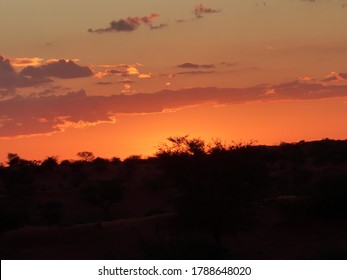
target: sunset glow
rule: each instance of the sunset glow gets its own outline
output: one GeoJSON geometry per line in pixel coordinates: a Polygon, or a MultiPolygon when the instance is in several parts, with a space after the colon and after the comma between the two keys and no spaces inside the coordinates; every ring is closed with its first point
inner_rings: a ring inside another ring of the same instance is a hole
{"type": "Polygon", "coordinates": [[[114,156],[125,158],[131,155],[152,156],[157,146],[169,136],[188,135],[209,141],[218,138],[228,143],[255,140],[257,144],[275,144],[327,138],[347,139],[347,31],[347,8],[342,0],[322,1],[286,0],[254,0],[207,0],[201,3],[190,0],[177,2],[155,0],[105,1],[45,1],[23,2],[4,0],[0,3],[1,32],[0,62],[0,162],[5,163],[7,153],[17,153],[24,158],[41,160],[48,156],[58,156],[59,160],[75,158],[79,151],[91,151],[97,156],[110,158],[114,156]]]}

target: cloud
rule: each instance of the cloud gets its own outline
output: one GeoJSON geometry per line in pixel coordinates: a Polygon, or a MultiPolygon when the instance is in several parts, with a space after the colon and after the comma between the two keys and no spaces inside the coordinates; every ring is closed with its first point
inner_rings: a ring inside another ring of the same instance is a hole
{"type": "Polygon", "coordinates": [[[47,96],[52,95],[56,93],[56,90],[52,88],[48,88],[50,89],[46,89],[40,92],[35,92],[30,94],[30,96],[47,96]]]}
{"type": "Polygon", "coordinates": [[[217,13],[218,13],[222,10],[218,10],[206,7],[204,6],[205,5],[199,4],[194,7],[194,13],[197,18],[202,18],[204,14],[217,13]]]}
{"type": "Polygon", "coordinates": [[[347,81],[347,73],[343,73],[331,72],[326,78],[322,80],[323,82],[338,81],[347,81]]]}
{"type": "Polygon", "coordinates": [[[135,94],[136,92],[136,90],[133,90],[130,84],[128,83],[123,83],[123,88],[121,92],[124,94],[135,94]]]}
{"type": "Polygon", "coordinates": [[[138,69],[134,66],[129,66],[127,69],[127,73],[130,75],[138,75],[139,73],[138,69]]]}
{"type": "Polygon", "coordinates": [[[177,65],[177,67],[182,68],[195,68],[193,69],[200,68],[215,68],[215,66],[211,64],[206,64],[202,65],[190,63],[182,63],[184,64],[177,65]]]}
{"type": "Polygon", "coordinates": [[[303,81],[314,81],[317,79],[312,78],[314,77],[306,76],[302,76],[298,78],[300,79],[298,80],[303,81]]]}
{"type": "Polygon", "coordinates": [[[0,86],[5,83],[9,83],[12,80],[16,79],[17,75],[10,62],[9,59],[3,58],[5,57],[0,56],[0,86]]]}
{"type": "Polygon", "coordinates": [[[136,94],[129,83],[124,83],[123,95],[97,96],[88,95],[83,90],[76,92],[70,92],[64,95],[34,95],[25,97],[17,96],[0,101],[0,137],[11,137],[49,133],[62,131],[68,127],[82,127],[104,123],[115,123],[118,115],[140,113],[154,113],[207,103],[222,104],[232,104],[256,101],[291,100],[297,100],[318,99],[347,96],[347,85],[326,85],[312,82],[292,81],[292,82],[276,85],[262,85],[246,88],[218,88],[214,87],[202,88],[192,88],[176,90],[164,90],[151,94],[136,94]]]}
{"type": "Polygon", "coordinates": [[[151,24],[149,25],[151,30],[155,30],[165,28],[170,26],[167,24],[162,24],[164,23],[157,25],[153,25],[151,24]]]}
{"type": "Polygon", "coordinates": [[[173,76],[182,75],[197,75],[210,74],[216,72],[214,71],[185,71],[181,72],[178,72],[174,74],[173,75],[173,76]]]}
{"type": "Polygon", "coordinates": [[[127,78],[124,79],[119,81],[118,83],[123,84],[130,84],[135,83],[135,82],[127,78]]]}
{"type": "Polygon", "coordinates": [[[148,79],[152,77],[153,76],[149,73],[150,74],[146,74],[142,73],[143,74],[139,74],[138,77],[138,78],[143,79],[148,79]]]}
{"type": "Polygon", "coordinates": [[[93,104],[89,102],[100,102],[101,100],[90,99],[83,90],[76,92],[70,92],[65,95],[56,96],[52,95],[48,96],[40,96],[36,95],[25,97],[19,96],[0,102],[0,124],[1,128],[0,137],[23,136],[27,135],[51,133],[53,132],[62,131],[67,127],[84,127],[90,125],[94,125],[98,123],[115,121],[102,109],[108,107],[104,105],[93,104]],[[95,105],[96,110],[92,110],[95,105]]]}
{"type": "Polygon", "coordinates": [[[127,65],[129,64],[119,64],[117,65],[110,65],[100,66],[106,68],[108,68],[103,71],[95,73],[95,76],[100,79],[105,77],[116,76],[122,77],[137,76],[140,78],[150,78],[150,74],[141,74],[138,68],[138,66],[144,66],[140,64],[127,65]]]}
{"type": "Polygon", "coordinates": [[[79,60],[51,59],[42,63],[43,59],[35,57],[33,58],[7,58],[1,55],[0,56],[0,91],[1,89],[0,100],[8,97],[8,92],[12,92],[17,88],[34,87],[53,82],[52,78],[73,79],[71,78],[87,77],[93,75],[93,73],[89,67],[79,65],[74,62],[79,60]],[[23,68],[21,71],[15,70],[14,66],[23,68]]]}
{"type": "Polygon", "coordinates": [[[37,67],[29,66],[23,69],[20,73],[22,75],[33,78],[39,78],[41,79],[51,77],[65,79],[69,79],[85,77],[92,76],[93,73],[89,67],[85,66],[81,66],[77,64],[71,60],[60,59],[58,60],[54,60],[50,61],[43,65],[37,67]]]}
{"type": "Polygon", "coordinates": [[[34,58],[12,58],[11,57],[10,62],[13,67],[19,67],[36,66],[41,64],[41,63],[44,59],[36,57],[32,57],[34,58]]]}
{"type": "Polygon", "coordinates": [[[167,26],[165,25],[153,26],[152,23],[155,19],[159,17],[160,15],[156,13],[153,13],[148,16],[140,17],[128,17],[124,19],[114,20],[110,22],[108,27],[104,28],[95,29],[88,29],[88,32],[95,33],[100,33],[98,34],[113,32],[130,32],[135,30],[142,25],[147,25],[152,29],[157,29],[162,28],[167,26]]]}
{"type": "Polygon", "coordinates": [[[101,81],[96,83],[98,85],[110,85],[114,83],[110,82],[104,82],[101,81]]]}
{"type": "Polygon", "coordinates": [[[28,77],[19,73],[16,72],[13,67],[9,59],[6,58],[0,55],[0,88],[11,89],[11,88],[24,87],[30,87],[49,82],[51,82],[52,81],[43,77],[37,78],[39,77],[28,77]]]}
{"type": "Polygon", "coordinates": [[[105,71],[101,72],[94,73],[96,77],[101,79],[102,78],[112,76],[128,76],[128,74],[126,70],[122,69],[123,70],[113,69],[106,69],[105,71]]]}
{"type": "Polygon", "coordinates": [[[3,100],[9,99],[14,97],[16,94],[16,93],[15,89],[0,89],[0,101],[3,100]]]}

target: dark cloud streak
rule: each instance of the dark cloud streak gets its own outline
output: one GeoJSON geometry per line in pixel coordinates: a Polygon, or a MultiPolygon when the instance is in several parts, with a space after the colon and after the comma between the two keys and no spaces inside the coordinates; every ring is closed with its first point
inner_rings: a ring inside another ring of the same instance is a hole
{"type": "Polygon", "coordinates": [[[177,65],[177,67],[182,68],[194,68],[192,69],[201,68],[214,68],[216,67],[212,64],[202,64],[202,65],[190,63],[185,63],[177,65]]]}
{"type": "Polygon", "coordinates": [[[89,67],[85,66],[81,66],[75,63],[71,60],[60,59],[60,60],[48,63],[37,67],[29,66],[23,69],[20,73],[21,75],[28,76],[34,78],[44,78],[51,77],[65,79],[69,79],[85,77],[91,76],[94,74],[89,67]]]}
{"type": "Polygon", "coordinates": [[[17,73],[12,66],[9,59],[7,59],[0,55],[0,88],[4,88],[6,89],[26,87],[36,86],[42,84],[51,82],[53,81],[44,77],[28,77],[24,75],[21,73],[17,73]]]}
{"type": "Polygon", "coordinates": [[[10,89],[13,88],[20,88],[37,86],[52,82],[54,81],[50,78],[72,79],[75,78],[88,77],[93,75],[93,73],[89,67],[85,66],[81,66],[77,64],[70,60],[66,60],[64,59],[52,61],[42,65],[38,66],[28,66],[24,68],[19,73],[15,71],[9,59],[7,59],[0,55],[0,88],[10,89]]]}
{"type": "Polygon", "coordinates": [[[173,75],[199,75],[208,74],[215,73],[215,71],[185,71],[181,72],[178,72],[173,75]]]}
{"type": "Polygon", "coordinates": [[[194,13],[197,19],[198,18],[202,18],[204,14],[218,13],[222,11],[220,10],[214,9],[203,6],[205,5],[199,4],[194,7],[194,13]]]}
{"type": "Polygon", "coordinates": [[[346,81],[347,79],[347,73],[340,73],[332,72],[332,73],[328,75],[328,77],[322,80],[323,82],[338,81],[346,81]]]}
{"type": "Polygon", "coordinates": [[[140,27],[142,25],[147,25],[152,29],[159,29],[167,26],[164,24],[162,24],[158,26],[153,26],[152,23],[155,19],[159,17],[161,15],[154,13],[153,13],[148,16],[140,17],[128,17],[124,19],[114,20],[110,22],[108,27],[104,28],[95,29],[88,29],[88,32],[92,33],[96,33],[103,34],[101,33],[120,32],[130,32],[134,31],[140,27]]]}
{"type": "Polygon", "coordinates": [[[114,122],[117,114],[151,113],[162,112],[166,109],[174,109],[206,103],[225,104],[232,104],[257,101],[292,100],[309,100],[347,96],[347,85],[325,85],[317,83],[295,81],[277,85],[262,85],[246,88],[218,88],[214,87],[204,88],[192,88],[173,91],[165,90],[152,94],[115,95],[107,96],[88,96],[83,90],[76,92],[71,92],[65,95],[51,95],[45,96],[35,95],[27,97],[16,96],[12,98],[0,101],[0,137],[10,137],[22,135],[57,132],[72,124],[78,127],[88,124],[94,124],[102,122],[114,122]]]}
{"type": "Polygon", "coordinates": [[[155,30],[165,28],[170,26],[168,24],[164,24],[154,25],[151,24],[149,25],[151,30],[155,30]]]}

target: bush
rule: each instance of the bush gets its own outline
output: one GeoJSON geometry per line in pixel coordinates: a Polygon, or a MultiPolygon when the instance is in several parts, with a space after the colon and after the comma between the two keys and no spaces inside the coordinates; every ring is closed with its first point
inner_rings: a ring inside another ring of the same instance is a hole
{"type": "Polygon", "coordinates": [[[122,200],[123,196],[123,192],[124,190],[123,185],[117,178],[112,180],[100,180],[95,184],[89,185],[81,189],[81,194],[83,199],[89,203],[102,209],[106,217],[107,216],[113,204],[122,200]]]}
{"type": "Polygon", "coordinates": [[[24,201],[13,201],[11,202],[5,203],[1,203],[0,206],[0,232],[18,228],[23,226],[26,225],[29,221],[29,215],[28,206],[26,202],[24,201]]]}
{"type": "Polygon", "coordinates": [[[314,213],[320,217],[331,218],[338,218],[347,217],[347,173],[342,171],[336,171],[334,172],[330,172],[322,175],[316,183],[312,191],[312,209],[314,213]]]}
{"type": "Polygon", "coordinates": [[[56,201],[49,201],[44,205],[42,210],[43,212],[43,216],[45,220],[45,222],[49,225],[56,225],[61,223],[63,215],[62,213],[62,209],[63,205],[60,202],[56,201]]]}

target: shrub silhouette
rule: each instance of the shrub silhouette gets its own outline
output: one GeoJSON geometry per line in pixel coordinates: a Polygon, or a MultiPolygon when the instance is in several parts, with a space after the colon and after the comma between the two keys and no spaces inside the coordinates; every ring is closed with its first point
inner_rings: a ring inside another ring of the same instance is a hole
{"type": "Polygon", "coordinates": [[[121,201],[123,197],[123,190],[124,192],[123,184],[117,178],[112,180],[99,180],[96,184],[92,184],[81,188],[82,198],[89,203],[100,208],[103,212],[106,218],[108,215],[112,205],[117,202],[121,201]]]}
{"type": "Polygon", "coordinates": [[[107,170],[108,164],[109,164],[109,160],[102,158],[99,157],[95,158],[92,162],[93,166],[97,172],[99,172],[107,170]]]}
{"type": "Polygon", "coordinates": [[[121,165],[121,169],[122,179],[126,181],[130,181],[134,179],[138,166],[144,161],[141,157],[141,155],[131,155],[123,161],[121,165]]]}
{"type": "Polygon", "coordinates": [[[53,225],[60,224],[62,220],[63,215],[62,214],[62,207],[63,207],[62,203],[58,201],[53,200],[46,203],[42,206],[42,213],[46,223],[49,225],[53,225]]]}
{"type": "Polygon", "coordinates": [[[40,166],[45,170],[51,170],[57,167],[58,165],[58,160],[56,156],[49,156],[51,157],[47,157],[44,161],[43,160],[40,166]]]}
{"type": "Polygon", "coordinates": [[[334,172],[324,173],[314,185],[312,192],[312,204],[314,213],[320,217],[331,218],[336,218],[347,217],[347,173],[343,171],[332,171],[334,172]]]}
{"type": "Polygon", "coordinates": [[[39,161],[31,161],[23,159],[17,154],[15,153],[8,153],[7,156],[8,160],[7,162],[8,166],[13,167],[33,166],[37,166],[39,163],[39,161]]]}
{"type": "MultiPolygon", "coordinates": [[[[89,225],[76,227],[77,231],[83,228],[90,230],[91,236],[106,237],[101,243],[118,258],[123,254],[127,257],[134,257],[177,259],[223,259],[237,256],[241,250],[245,258],[259,257],[257,250],[268,258],[278,257],[273,247],[278,244],[280,250],[289,256],[311,256],[315,258],[343,258],[346,254],[343,241],[344,222],[347,216],[347,177],[346,173],[347,151],[347,141],[324,140],[311,142],[283,143],[279,146],[256,146],[251,142],[228,145],[217,139],[209,143],[199,138],[180,136],[168,138],[168,143],[160,145],[155,157],[143,159],[139,156],[132,156],[122,161],[118,158],[108,159],[99,158],[87,152],[78,160],[63,160],[58,164],[56,157],[48,157],[41,163],[25,160],[13,152],[8,155],[7,166],[0,166],[0,231],[2,232],[28,225],[34,226],[85,223],[89,225]],[[134,241],[127,230],[132,226],[141,228],[144,237],[135,242],[133,250],[127,250],[125,243],[134,241]],[[175,218],[166,219],[162,229],[150,237],[153,223],[158,219],[166,216],[175,218]],[[120,252],[109,246],[108,238],[116,237],[126,242],[119,245],[120,252]],[[128,221],[110,223],[104,228],[101,221],[125,217],[128,221]],[[127,190],[128,203],[116,203],[123,200],[125,185],[127,190]],[[302,254],[303,245],[307,248],[319,248],[322,244],[322,250],[311,249],[302,254]],[[96,222],[96,227],[91,226],[90,222],[96,222]],[[282,242],[286,236],[290,236],[286,242],[282,242]],[[245,250],[242,244],[248,243],[245,250]]],[[[56,243],[47,240],[48,249],[57,248],[56,243]]],[[[53,228],[46,232],[60,232],[60,228],[53,228]]],[[[73,233],[69,243],[76,240],[73,233]]],[[[28,241],[22,246],[33,246],[28,241]]],[[[40,246],[32,252],[39,252],[40,246]]],[[[75,226],[70,230],[75,233],[75,226]]]]}
{"type": "Polygon", "coordinates": [[[0,204],[0,232],[6,231],[11,229],[15,229],[21,227],[25,225],[29,222],[30,213],[29,208],[28,201],[18,200],[14,201],[12,201],[0,204]]]}
{"type": "Polygon", "coordinates": [[[6,169],[6,172],[3,173],[4,177],[3,179],[5,187],[5,191],[8,195],[12,197],[25,196],[31,196],[34,192],[33,179],[34,181],[33,174],[33,169],[28,166],[23,166],[19,167],[17,166],[6,169]]]}
{"type": "Polygon", "coordinates": [[[200,139],[190,139],[185,136],[168,138],[172,145],[162,145],[157,155],[168,177],[168,180],[172,180],[177,188],[181,190],[181,196],[177,201],[176,205],[182,221],[185,226],[204,229],[211,232],[215,240],[219,242],[223,230],[233,225],[240,224],[245,218],[245,209],[251,205],[264,192],[267,182],[267,173],[266,166],[262,160],[257,158],[252,145],[222,146],[219,141],[214,145],[207,145],[200,139]]]}

